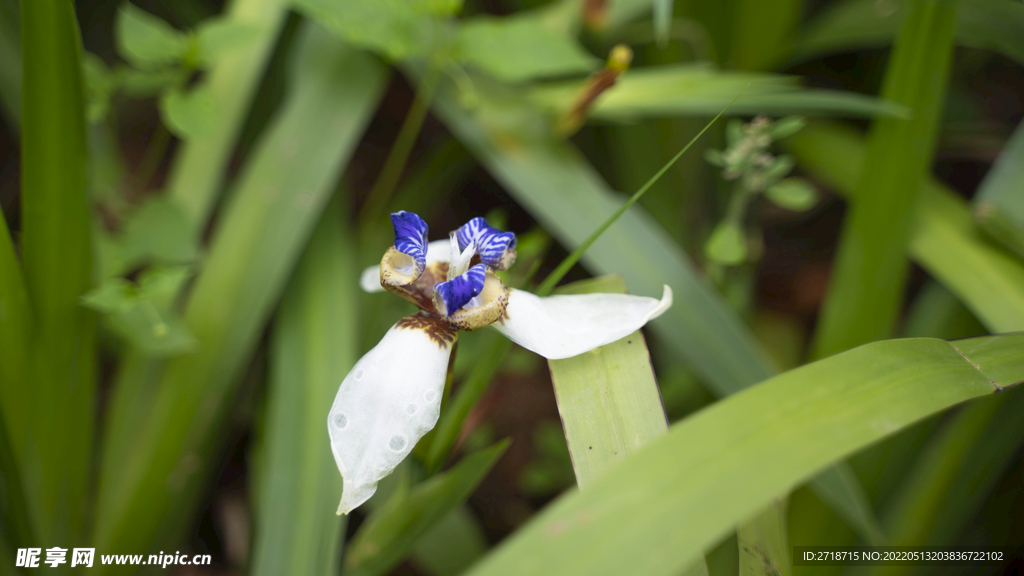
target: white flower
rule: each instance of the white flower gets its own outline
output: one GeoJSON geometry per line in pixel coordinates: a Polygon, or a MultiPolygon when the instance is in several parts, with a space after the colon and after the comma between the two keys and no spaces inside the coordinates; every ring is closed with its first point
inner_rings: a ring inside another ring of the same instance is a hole
{"type": "Polygon", "coordinates": [[[618,294],[562,295],[539,297],[526,291],[506,288],[493,270],[507,270],[515,261],[516,235],[491,228],[482,218],[475,218],[451,234],[449,240],[427,242],[428,226],[418,215],[403,211],[390,215],[395,228],[395,244],[386,251],[380,266],[365,270],[359,282],[366,291],[389,290],[418,306],[422,311],[399,320],[373,349],[360,359],[342,382],[327,419],[332,450],[345,484],[338,512],[345,515],[371,497],[381,479],[386,476],[408,455],[419,439],[436,425],[451,352],[460,330],[470,331],[490,325],[518,344],[549,359],[568,358],[621,339],[663,313],[672,304],[672,291],[666,285],[661,299],[618,294]]]}

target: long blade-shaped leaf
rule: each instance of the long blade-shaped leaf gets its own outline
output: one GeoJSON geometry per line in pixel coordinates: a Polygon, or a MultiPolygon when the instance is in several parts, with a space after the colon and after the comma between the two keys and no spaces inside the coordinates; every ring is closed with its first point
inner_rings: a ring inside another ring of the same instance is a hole
{"type": "MultiPolygon", "coordinates": [[[[976,230],[965,202],[955,193],[932,179],[925,179],[922,199],[916,211],[908,248],[911,257],[951,291],[971,310],[989,331],[1004,332],[1024,329],[1024,265],[1010,254],[986,241],[976,230]]],[[[853,195],[856,183],[863,166],[864,146],[860,138],[851,131],[838,125],[814,122],[789,140],[789,147],[801,164],[843,194],[853,195]]]]}
{"type": "MultiPolygon", "coordinates": [[[[558,407],[578,485],[584,490],[608,470],[649,442],[667,433],[667,420],[645,340],[640,332],[636,331],[620,340],[575,357],[548,361],[558,407]]],[[[626,288],[621,276],[606,276],[565,286],[558,292],[575,294],[601,292],[626,293],[626,288]]],[[[706,574],[705,560],[701,557],[695,564],[706,574]]]]}
{"type": "Polygon", "coordinates": [[[967,359],[945,341],[930,339],[897,340],[875,343],[793,370],[721,401],[682,422],[592,484],[588,490],[562,497],[469,573],[473,576],[495,576],[508,574],[615,575],[634,572],[653,576],[674,574],[730,531],[737,523],[828,465],[926,416],[972,398],[994,393],[991,375],[999,374],[998,384],[1005,386],[1024,379],[1024,334],[980,338],[971,345],[961,347],[967,359]],[[979,351],[988,343],[987,360],[980,362],[963,349],[979,351]]]}
{"type": "Polygon", "coordinates": [[[168,183],[169,192],[189,217],[198,230],[202,230],[208,217],[216,202],[228,160],[256,89],[286,16],[289,2],[285,0],[233,0],[225,15],[231,23],[245,25],[252,28],[252,40],[220,57],[205,79],[218,113],[214,124],[203,137],[192,139],[181,146],[171,170],[168,183]]]}
{"type": "Polygon", "coordinates": [[[265,455],[259,505],[259,522],[255,540],[253,573],[259,575],[301,574],[329,576],[338,573],[341,518],[333,513],[343,486],[331,454],[325,423],[337,387],[356,360],[357,327],[356,284],[351,280],[358,275],[351,236],[344,231],[346,219],[339,194],[325,212],[286,293],[275,324],[271,352],[271,375],[267,400],[267,420],[264,436],[268,451],[265,455]]]}
{"type": "Polygon", "coordinates": [[[90,288],[92,268],[86,189],[84,113],[80,64],[80,41],[73,3],[60,0],[44,0],[21,4],[23,68],[22,195],[22,256],[25,284],[34,314],[35,331],[30,357],[32,376],[30,404],[16,408],[26,415],[9,420],[13,450],[20,459],[39,538],[69,543],[83,529],[84,505],[92,444],[95,341],[93,313],[79,305],[79,297],[90,288]]]}
{"type": "MultiPolygon", "coordinates": [[[[803,114],[862,116],[906,117],[907,109],[895,102],[848,92],[805,89],[798,85],[799,77],[761,73],[722,71],[706,64],[687,64],[642,68],[629,72],[600,98],[589,113],[594,119],[628,120],[688,115],[710,116],[720,112],[749,84],[742,98],[730,106],[729,113],[735,115],[766,113],[776,115],[796,113],[803,114]]],[[[583,86],[581,80],[548,84],[534,90],[531,96],[541,104],[557,110],[567,109],[583,86]]]]}
{"type": "Polygon", "coordinates": [[[894,324],[902,296],[907,266],[904,250],[908,240],[922,178],[930,166],[952,49],[952,33],[958,2],[942,0],[911,0],[910,9],[899,34],[885,77],[881,95],[910,107],[916,113],[912,120],[878,119],[873,123],[867,143],[864,169],[858,182],[856,195],[846,218],[830,283],[830,290],[823,304],[814,351],[818,357],[824,357],[864,343],[888,337],[894,324]]]}
{"type": "MultiPolygon", "coordinates": [[[[293,268],[340,171],[361,133],[384,84],[385,71],[376,60],[349,49],[317,28],[308,28],[296,58],[296,73],[286,104],[266,132],[241,176],[237,190],[214,237],[209,256],[193,290],[185,311],[186,323],[201,345],[196,353],[169,360],[160,380],[147,384],[159,387],[148,418],[124,454],[107,455],[101,480],[96,533],[97,543],[110,549],[147,550],[157,538],[173,538],[190,519],[205,462],[223,422],[226,405],[265,322],[293,268]]],[[[131,418],[113,413],[112,418],[131,418]]]]}

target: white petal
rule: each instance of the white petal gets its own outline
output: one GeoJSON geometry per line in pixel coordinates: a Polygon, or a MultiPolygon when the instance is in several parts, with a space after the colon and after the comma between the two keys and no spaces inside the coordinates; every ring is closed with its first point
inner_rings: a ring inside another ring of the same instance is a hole
{"type": "Polygon", "coordinates": [[[389,474],[410,452],[420,438],[434,427],[437,422],[450,353],[458,333],[442,320],[418,314],[401,319],[389,330],[379,344],[359,360],[341,384],[328,417],[327,425],[334,457],[344,480],[342,497],[338,510],[339,514],[347,513],[367,500],[375,492],[378,481],[389,474]]]}
{"type": "MultiPolygon", "coordinates": [[[[368,267],[361,273],[360,280],[360,287],[367,293],[383,292],[384,290],[380,283],[380,265],[376,264],[368,267]]],[[[426,255],[426,264],[428,265],[434,262],[450,262],[450,244],[449,240],[439,240],[428,243],[426,255]]]]}
{"type": "Polygon", "coordinates": [[[553,296],[542,298],[522,290],[510,290],[505,317],[491,325],[521,346],[549,359],[561,359],[571,357],[619,340],[637,330],[669,308],[672,303],[672,290],[665,284],[662,299],[607,293],[553,296]]]}

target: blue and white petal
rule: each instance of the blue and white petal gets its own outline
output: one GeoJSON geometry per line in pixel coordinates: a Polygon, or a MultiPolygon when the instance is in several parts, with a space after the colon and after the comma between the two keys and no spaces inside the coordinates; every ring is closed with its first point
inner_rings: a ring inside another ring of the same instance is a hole
{"type": "Polygon", "coordinates": [[[456,231],[460,249],[465,250],[471,243],[476,242],[476,252],[483,263],[497,270],[507,270],[515,261],[516,253],[514,249],[516,245],[516,237],[514,233],[501,231],[492,227],[481,216],[472,219],[456,231]]]}
{"type": "Polygon", "coordinates": [[[485,284],[487,268],[484,264],[477,264],[462,274],[448,281],[437,283],[434,288],[434,303],[438,313],[446,317],[450,316],[468,303],[475,297],[479,296],[485,284]]]}
{"type": "MultiPolygon", "coordinates": [[[[428,268],[432,263],[442,262],[447,263],[450,259],[450,244],[449,240],[436,240],[427,244],[425,264],[428,268]]],[[[381,274],[381,267],[379,263],[366,268],[361,274],[360,279],[360,287],[366,292],[372,293],[385,291],[380,281],[381,274]]]]}
{"type": "Polygon", "coordinates": [[[410,452],[420,438],[434,427],[437,422],[450,354],[458,332],[442,319],[424,314],[416,314],[402,319],[389,330],[379,344],[359,360],[342,382],[329,414],[327,424],[333,455],[344,482],[338,514],[346,514],[363,503],[375,492],[378,482],[390,473],[410,452]]]}
{"type": "Polygon", "coordinates": [[[543,298],[522,290],[510,290],[505,316],[491,325],[519,345],[549,359],[568,358],[616,341],[634,332],[669,308],[672,303],[672,290],[666,285],[661,299],[620,294],[605,294],[557,295],[543,298]]]}
{"type": "Polygon", "coordinates": [[[394,246],[400,252],[411,256],[421,266],[425,265],[426,254],[428,239],[428,226],[424,220],[414,213],[405,210],[390,214],[395,232],[394,246]]]}

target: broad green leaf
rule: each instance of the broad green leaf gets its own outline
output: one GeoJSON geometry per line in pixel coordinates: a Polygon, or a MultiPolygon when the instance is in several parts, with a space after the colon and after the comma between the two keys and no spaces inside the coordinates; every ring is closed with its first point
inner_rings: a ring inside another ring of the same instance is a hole
{"type": "Polygon", "coordinates": [[[164,65],[171,65],[181,62],[189,48],[188,34],[175,29],[165,21],[141,9],[126,1],[119,9],[115,24],[115,41],[119,54],[134,66],[141,68],[152,68],[164,65]]]}
{"type": "Polygon", "coordinates": [[[1003,150],[980,185],[973,201],[974,218],[986,233],[1024,258],[1024,176],[1024,121],[1016,129],[1003,150]]]}
{"type": "MultiPolygon", "coordinates": [[[[581,260],[593,273],[622,274],[634,294],[645,295],[658,294],[665,283],[675,292],[674,306],[650,325],[667,342],[678,359],[682,359],[719,397],[734,393],[770,376],[776,370],[751,333],[716,290],[710,286],[676,242],[641,207],[633,206],[590,247],[581,260]]],[[[510,128],[488,126],[486,110],[478,110],[476,118],[465,111],[442,91],[438,97],[436,112],[455,135],[538,222],[566,247],[577,247],[622,206],[625,198],[611,190],[594,169],[571,146],[560,142],[531,140],[510,128]]],[[[865,535],[877,532],[876,523],[863,524],[857,521],[874,516],[860,492],[849,492],[842,510],[855,509],[860,513],[845,517],[865,535]]]]}
{"type": "Polygon", "coordinates": [[[170,357],[192,352],[196,349],[197,342],[180,316],[176,312],[159,308],[148,299],[139,298],[134,306],[127,310],[115,313],[106,318],[111,328],[129,343],[133,350],[147,357],[170,357]]]}
{"type": "MultiPolygon", "coordinates": [[[[709,64],[680,64],[634,69],[623,75],[617,83],[598,98],[589,114],[593,119],[621,121],[691,115],[714,116],[744,90],[742,97],[729,108],[729,115],[777,114],[904,117],[908,113],[905,107],[892,101],[848,92],[801,88],[797,76],[719,70],[709,64]]],[[[569,107],[583,85],[581,81],[551,82],[531,91],[532,98],[544,107],[560,111],[569,107]]]]}
{"type": "Polygon", "coordinates": [[[788,543],[786,511],[788,507],[788,498],[773,502],[752,520],[741,525],[737,531],[739,558],[739,576],[789,576],[793,574],[791,563],[791,549],[788,543]]]}
{"type": "Polygon", "coordinates": [[[634,572],[654,576],[675,574],[706,549],[726,536],[735,525],[825,467],[922,418],[969,399],[994,393],[991,373],[1001,373],[1003,386],[1024,378],[1024,334],[980,338],[967,347],[973,351],[988,343],[991,357],[1002,357],[978,369],[947,342],[931,339],[895,340],[870,344],[788,372],[721,401],[670,428],[667,435],[651,443],[583,491],[562,496],[469,572],[471,576],[495,576],[508,574],[615,575],[634,572]]]}
{"type": "Polygon", "coordinates": [[[12,447],[21,466],[36,535],[45,541],[70,542],[82,537],[86,512],[86,491],[92,462],[94,397],[95,313],[79,305],[79,299],[91,286],[92,261],[86,188],[85,120],[82,88],[80,39],[73,3],[56,0],[46,0],[21,3],[22,52],[24,59],[21,165],[21,250],[25,287],[33,313],[33,335],[28,352],[30,379],[22,383],[31,387],[25,404],[6,407],[20,415],[6,415],[12,447]]]}
{"type": "Polygon", "coordinates": [[[405,0],[295,0],[294,4],[301,11],[354,46],[370,49],[394,60],[428,56],[437,40],[431,36],[447,33],[442,20],[426,11],[413,11],[405,0]]]}
{"type": "Polygon", "coordinates": [[[867,139],[863,169],[842,230],[828,293],[823,303],[815,340],[814,356],[825,357],[867,342],[887,338],[892,331],[902,300],[908,265],[905,252],[921,187],[920,182],[930,168],[952,51],[952,33],[958,2],[943,0],[912,0],[912,7],[903,24],[887,67],[881,94],[914,110],[916,116],[909,120],[881,118],[875,120],[867,139]]]}
{"type": "Polygon", "coordinates": [[[121,278],[113,278],[105,281],[82,296],[82,304],[100,313],[111,314],[127,311],[136,305],[137,292],[132,283],[121,278]]]}
{"type": "Polygon", "coordinates": [[[196,60],[198,64],[205,67],[215,63],[224,56],[238,50],[252,48],[260,39],[264,32],[260,26],[248,23],[229,17],[219,17],[205,20],[198,27],[195,35],[196,51],[196,60]]]}
{"type": "Polygon", "coordinates": [[[765,194],[772,202],[781,207],[800,212],[808,210],[816,204],[818,199],[816,191],[812,185],[804,179],[796,177],[791,177],[783,180],[767,188],[765,194]]]}
{"type": "MultiPolygon", "coordinates": [[[[897,32],[901,20],[907,12],[906,0],[894,0],[880,3],[875,0],[848,0],[832,6],[807,27],[797,44],[795,51],[800,59],[810,59],[823,54],[847,52],[853,49],[881,47],[890,45],[897,32]]],[[[1024,64],[1024,39],[1019,32],[1024,24],[1024,7],[1019,2],[999,0],[965,0],[961,3],[954,31],[956,45],[992,50],[1007,56],[1019,64],[1024,64]]]]}
{"type": "Polygon", "coordinates": [[[95,535],[98,548],[148,550],[174,542],[191,520],[209,464],[201,458],[217,446],[226,413],[243,370],[320,214],[382,91],[386,74],[380,63],[345,46],[320,29],[310,26],[303,31],[298,49],[301,62],[282,108],[263,134],[242,171],[234,195],[224,210],[211,242],[209,255],[193,286],[185,310],[185,322],[200,344],[195,353],[172,358],[156,375],[130,355],[126,360],[125,379],[119,379],[109,411],[108,439],[128,434],[130,441],[113,440],[105,452],[100,478],[95,535]]]}
{"type": "Polygon", "coordinates": [[[203,229],[220,193],[225,171],[243,123],[248,113],[250,103],[269,59],[290,5],[289,0],[233,0],[224,15],[232,22],[246,25],[258,30],[257,36],[251,43],[224,54],[204,76],[204,81],[216,102],[217,116],[206,136],[182,143],[178,148],[168,176],[167,191],[185,212],[197,233],[203,229]]]}
{"type": "Polygon", "coordinates": [[[217,100],[209,86],[202,84],[187,91],[179,90],[172,90],[163,94],[159,101],[161,116],[167,128],[178,137],[186,141],[206,137],[214,127],[219,113],[217,100]]]}
{"type": "MultiPolygon", "coordinates": [[[[572,358],[548,361],[557,404],[578,485],[585,492],[592,483],[645,445],[667,432],[667,420],[644,337],[638,330],[620,340],[572,358]]],[[[559,293],[627,292],[621,276],[608,276],[566,285],[559,293]]],[[[702,556],[695,564],[694,570],[707,572],[702,556]]]]}
{"type": "Polygon", "coordinates": [[[498,18],[487,16],[479,16],[462,22],[456,36],[453,57],[457,60],[479,68],[499,79],[511,82],[519,82],[539,77],[583,73],[595,69],[600,62],[585,51],[571,38],[548,29],[535,16],[527,15],[498,18]]]}
{"type": "MultiPolygon", "coordinates": [[[[923,180],[924,190],[915,214],[907,247],[909,256],[958,297],[991,332],[1004,332],[1024,329],[1024,268],[1019,259],[987,241],[977,231],[965,202],[954,192],[932,179],[923,180]]],[[[854,197],[856,185],[864,164],[865,149],[860,137],[850,130],[834,124],[813,123],[788,141],[788,145],[801,164],[819,179],[833,186],[836,192],[854,197]]]]}
{"type": "Polygon", "coordinates": [[[130,264],[149,263],[189,263],[198,256],[197,238],[189,222],[181,209],[176,206],[173,200],[165,197],[153,197],[125,220],[123,233],[118,241],[123,246],[122,255],[130,264]]]}
{"type": "MultiPolygon", "coordinates": [[[[0,534],[3,538],[0,547],[9,544],[12,548],[33,546],[38,541],[35,537],[29,512],[27,508],[28,500],[22,484],[20,467],[10,442],[9,429],[4,412],[0,412],[0,501],[3,513],[0,517],[0,534]]],[[[3,379],[5,387],[16,386],[16,381],[3,379]]],[[[12,399],[8,397],[3,397],[4,402],[12,399]]]]}
{"type": "Polygon", "coordinates": [[[357,274],[352,236],[345,231],[344,195],[338,194],[326,210],[286,292],[274,325],[271,349],[269,386],[266,403],[266,423],[263,433],[267,451],[260,468],[259,513],[254,547],[253,575],[301,574],[325,576],[339,573],[341,520],[334,513],[343,485],[332,456],[325,423],[337,387],[357,359],[357,284],[351,281],[357,274]]]}
{"type": "MultiPolygon", "coordinates": [[[[643,445],[666,433],[667,421],[644,337],[637,331],[621,340],[575,357],[548,361],[556,399],[578,484],[584,490],[604,473],[643,445]]],[[[626,292],[622,277],[607,276],[564,286],[558,293],[626,292]]]]}
{"type": "Polygon", "coordinates": [[[386,506],[377,511],[366,521],[352,540],[344,560],[344,575],[349,576],[372,576],[386,573],[405,557],[417,540],[450,512],[465,501],[508,448],[510,441],[505,440],[488,449],[465,457],[450,470],[435,476],[415,486],[406,494],[389,500],[386,506]]]}

